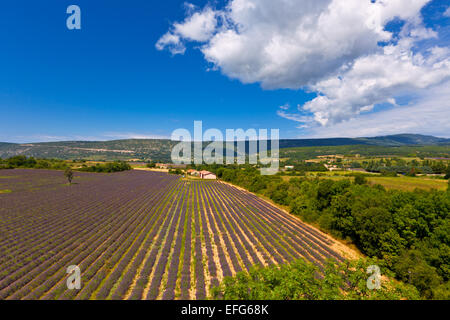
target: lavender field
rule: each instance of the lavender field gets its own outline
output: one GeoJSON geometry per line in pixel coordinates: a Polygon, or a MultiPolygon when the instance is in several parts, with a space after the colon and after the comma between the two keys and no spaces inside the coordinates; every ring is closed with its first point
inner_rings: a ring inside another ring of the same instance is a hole
{"type": "Polygon", "coordinates": [[[321,267],[327,259],[345,261],[336,243],[329,237],[254,195],[229,185],[215,181],[188,181],[163,173],[133,171],[110,174],[76,173],[73,185],[68,185],[62,173],[57,171],[15,169],[0,171],[0,190],[11,190],[0,195],[0,299],[206,299],[211,287],[217,285],[223,278],[259,265],[283,264],[299,258],[312,262],[321,267]],[[67,278],[66,267],[76,264],[81,269],[81,290],[68,290],[66,283],[67,278]]]}

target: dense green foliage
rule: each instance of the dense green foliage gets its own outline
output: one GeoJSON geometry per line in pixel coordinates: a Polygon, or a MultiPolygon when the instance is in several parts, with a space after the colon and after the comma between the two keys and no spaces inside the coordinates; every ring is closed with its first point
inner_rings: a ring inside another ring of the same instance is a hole
{"type": "Polygon", "coordinates": [[[215,172],[219,178],[268,197],[276,203],[290,208],[290,212],[301,217],[306,221],[319,225],[324,230],[338,237],[351,240],[366,255],[383,259],[388,267],[395,272],[397,278],[415,285],[424,298],[449,298],[450,289],[448,285],[450,274],[450,192],[417,190],[413,192],[395,190],[387,191],[381,185],[370,186],[365,183],[364,176],[359,176],[354,183],[347,179],[336,181],[325,179],[291,178],[290,181],[284,181],[278,176],[261,176],[255,167],[212,167],[207,168],[215,172]]]}
{"type": "MultiPolygon", "coordinates": [[[[322,277],[318,276],[320,272],[317,267],[302,260],[286,265],[254,268],[248,273],[242,272],[233,277],[225,278],[221,285],[212,290],[212,299],[239,300],[369,300],[378,300],[419,299],[418,291],[412,286],[384,277],[380,289],[368,289],[367,280],[369,276],[366,271],[369,265],[379,265],[380,261],[362,259],[346,264],[337,265],[330,262],[326,266],[322,277]]],[[[391,275],[389,271],[382,268],[380,273],[391,275]]]]}
{"type": "Polygon", "coordinates": [[[130,170],[132,169],[130,165],[127,163],[123,161],[114,161],[116,162],[101,164],[97,164],[93,166],[85,166],[77,170],[87,172],[108,173],[125,171],[130,170]]]}
{"type": "Polygon", "coordinates": [[[358,185],[362,185],[367,184],[367,178],[366,180],[365,175],[361,174],[357,174],[353,176],[355,176],[354,183],[358,185]]]}
{"type": "Polygon", "coordinates": [[[414,160],[410,161],[406,161],[402,159],[385,159],[367,161],[363,162],[362,167],[368,171],[373,172],[383,173],[385,175],[389,173],[395,173],[411,175],[418,174],[443,174],[450,173],[450,164],[447,164],[442,161],[436,161],[428,160],[420,161],[414,160]]]}
{"type": "MultiPolygon", "coordinates": [[[[70,167],[69,163],[63,160],[49,159],[36,159],[32,157],[20,156],[15,156],[5,160],[0,159],[0,169],[28,168],[39,169],[65,170],[70,167]]],[[[111,163],[98,164],[98,163],[93,166],[88,166],[84,164],[81,168],[77,169],[79,171],[88,172],[92,172],[107,173],[124,171],[132,169],[130,165],[123,161],[109,162],[111,163]]]]}
{"type": "Polygon", "coordinates": [[[156,163],[154,162],[151,162],[147,163],[146,167],[149,168],[155,168],[156,167],[156,163]]]}
{"type": "Polygon", "coordinates": [[[180,169],[176,168],[178,169],[169,169],[168,173],[170,174],[179,175],[184,175],[184,172],[180,169]]]}
{"type": "Polygon", "coordinates": [[[66,162],[61,160],[53,159],[36,159],[32,157],[20,156],[15,156],[4,160],[0,159],[0,169],[28,168],[41,169],[46,169],[65,170],[68,166],[66,162]]]}

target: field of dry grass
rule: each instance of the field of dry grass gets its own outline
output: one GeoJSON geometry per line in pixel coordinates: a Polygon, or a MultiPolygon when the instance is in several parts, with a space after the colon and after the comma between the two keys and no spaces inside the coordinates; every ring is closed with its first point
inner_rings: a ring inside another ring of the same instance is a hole
{"type": "Polygon", "coordinates": [[[433,189],[442,190],[446,190],[448,185],[448,181],[441,179],[431,179],[416,177],[369,177],[368,179],[371,184],[379,184],[383,185],[386,189],[397,189],[407,191],[411,191],[417,188],[429,190],[433,189]]]}
{"type": "MultiPolygon", "coordinates": [[[[448,186],[448,180],[441,179],[437,179],[422,177],[406,177],[402,176],[396,177],[386,177],[378,176],[374,175],[373,177],[366,177],[370,184],[379,184],[383,186],[387,189],[394,189],[406,191],[412,191],[417,188],[419,189],[432,190],[430,189],[442,190],[446,190],[448,186]]],[[[353,181],[355,178],[347,175],[334,175],[334,173],[329,173],[325,172],[325,176],[319,177],[322,179],[329,179],[336,180],[349,179],[353,181]]],[[[290,176],[282,176],[283,180],[287,181],[294,177],[290,176]]]]}

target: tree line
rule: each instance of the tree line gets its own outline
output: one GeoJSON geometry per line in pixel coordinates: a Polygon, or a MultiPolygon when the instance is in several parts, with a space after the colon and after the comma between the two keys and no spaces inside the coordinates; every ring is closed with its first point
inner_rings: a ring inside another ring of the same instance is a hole
{"type": "Polygon", "coordinates": [[[17,155],[19,156],[14,156],[7,159],[0,159],[0,169],[28,168],[39,169],[65,170],[69,166],[64,160],[52,159],[36,159],[33,157],[29,157],[21,155],[17,155]]]}
{"type": "Polygon", "coordinates": [[[411,175],[420,174],[445,174],[445,179],[450,179],[450,164],[447,164],[442,161],[433,161],[427,160],[421,161],[413,160],[409,162],[401,159],[381,159],[379,160],[374,160],[363,162],[362,167],[366,170],[370,172],[374,172],[379,173],[386,175],[390,173],[411,175]]]}
{"type": "MultiPolygon", "coordinates": [[[[28,157],[20,155],[4,159],[0,159],[0,169],[28,168],[33,169],[63,170],[65,170],[72,167],[67,161],[56,159],[36,159],[33,157],[28,157]]],[[[85,172],[89,172],[108,173],[124,171],[132,169],[130,165],[123,161],[116,161],[99,164],[101,163],[90,166],[83,163],[81,167],[73,169],[73,170],[85,172]]]]}

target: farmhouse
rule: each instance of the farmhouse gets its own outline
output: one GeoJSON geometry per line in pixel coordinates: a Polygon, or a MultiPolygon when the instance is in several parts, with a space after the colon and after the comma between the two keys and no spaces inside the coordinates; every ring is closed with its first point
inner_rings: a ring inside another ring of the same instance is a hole
{"type": "Polygon", "coordinates": [[[324,164],[324,165],[328,170],[329,171],[338,171],[342,170],[342,169],[335,165],[324,164]]]}
{"type": "Polygon", "coordinates": [[[208,171],[207,171],[204,170],[199,172],[200,176],[201,179],[214,180],[218,179],[217,178],[216,175],[208,171]]]}
{"type": "Polygon", "coordinates": [[[192,169],[189,169],[187,172],[188,175],[195,176],[197,177],[200,176],[200,172],[196,170],[192,169]]]}

